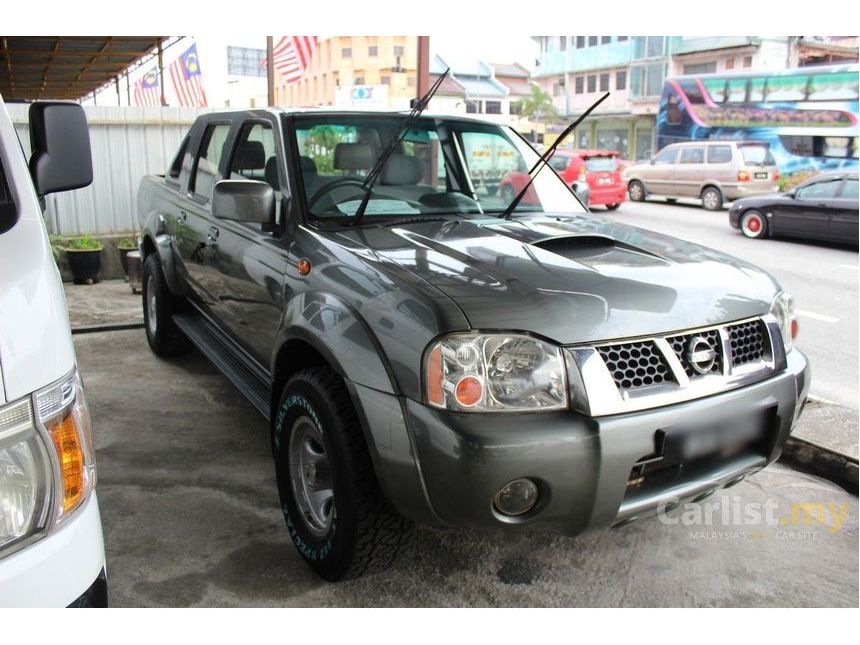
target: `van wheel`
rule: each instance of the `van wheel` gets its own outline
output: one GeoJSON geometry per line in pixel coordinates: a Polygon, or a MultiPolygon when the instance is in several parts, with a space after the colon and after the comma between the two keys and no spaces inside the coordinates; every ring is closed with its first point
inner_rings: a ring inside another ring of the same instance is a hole
{"type": "Polygon", "coordinates": [[[643,185],[639,180],[634,180],[629,183],[628,188],[628,195],[631,201],[639,202],[644,201],[645,197],[645,190],[643,185]]]}
{"type": "Polygon", "coordinates": [[[723,197],[720,190],[711,186],[704,189],[701,194],[701,198],[703,206],[706,210],[713,211],[721,209],[723,205],[723,197]]]}
{"type": "Polygon", "coordinates": [[[328,366],[317,366],[301,370],[292,376],[284,387],[273,422],[273,447],[280,500],[289,534],[300,555],[313,570],[326,580],[339,581],[385,570],[408,543],[412,530],[412,523],[398,515],[383,496],[376,478],[361,426],[342,379],[328,366]]]}
{"type": "Polygon", "coordinates": [[[171,293],[164,277],[160,260],[157,253],[153,252],[144,261],[142,281],[143,285],[142,294],[144,321],[147,340],[152,351],[157,355],[163,357],[175,356],[184,352],[190,347],[189,341],[176,326],[171,317],[181,308],[181,300],[171,293]]]}
{"type": "Polygon", "coordinates": [[[767,236],[767,222],[761,211],[752,210],[745,213],[740,220],[740,231],[747,237],[753,239],[759,239],[767,236]]]}
{"type": "Polygon", "coordinates": [[[605,206],[608,211],[613,211],[619,208],[620,204],[618,203],[614,203],[616,204],[606,204],[605,206]]]}
{"type": "Polygon", "coordinates": [[[509,184],[505,184],[501,189],[500,193],[502,202],[508,205],[512,202],[515,197],[515,193],[513,187],[509,184]]]}
{"type": "Polygon", "coordinates": [[[677,202],[677,199],[675,198],[668,198],[667,196],[666,201],[669,204],[673,204],[677,202]]]}

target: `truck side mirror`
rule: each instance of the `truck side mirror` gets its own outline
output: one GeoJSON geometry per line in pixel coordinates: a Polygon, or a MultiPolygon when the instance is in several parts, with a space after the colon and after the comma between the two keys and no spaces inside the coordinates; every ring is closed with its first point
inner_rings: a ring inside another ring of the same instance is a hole
{"type": "Polygon", "coordinates": [[[274,191],[268,183],[259,181],[247,180],[220,180],[215,184],[212,203],[212,213],[215,218],[244,222],[254,222],[264,224],[273,224],[275,214],[275,200],[274,191]]]}
{"type": "Polygon", "coordinates": [[[53,193],[85,187],[93,182],[93,172],[91,150],[88,127],[85,112],[79,104],[67,102],[46,102],[34,102],[29,109],[30,132],[32,155],[29,162],[30,173],[37,193],[40,197],[53,193]]]}

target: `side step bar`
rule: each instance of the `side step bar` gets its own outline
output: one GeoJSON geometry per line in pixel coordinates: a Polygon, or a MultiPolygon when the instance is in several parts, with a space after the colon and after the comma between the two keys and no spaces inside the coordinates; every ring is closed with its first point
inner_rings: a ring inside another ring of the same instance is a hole
{"type": "Polygon", "coordinates": [[[270,385],[262,374],[232,350],[225,335],[206,319],[199,315],[187,314],[178,314],[172,317],[177,326],[207,359],[236,387],[268,421],[270,414],[270,385]]]}

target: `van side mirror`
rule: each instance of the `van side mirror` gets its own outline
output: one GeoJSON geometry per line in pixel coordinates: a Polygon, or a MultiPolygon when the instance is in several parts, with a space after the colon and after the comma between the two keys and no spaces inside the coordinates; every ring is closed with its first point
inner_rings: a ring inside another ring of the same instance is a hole
{"type": "Polygon", "coordinates": [[[796,188],[793,188],[786,192],[786,196],[790,198],[795,199],[797,195],[797,191],[796,188]]]}
{"type": "Polygon", "coordinates": [[[215,184],[212,202],[212,213],[214,217],[221,219],[244,222],[252,222],[264,224],[273,224],[275,214],[275,200],[274,191],[268,183],[259,181],[247,180],[220,180],[215,184]]]}
{"type": "Polygon", "coordinates": [[[92,155],[88,127],[84,109],[79,104],[67,102],[45,102],[32,103],[29,109],[30,132],[32,155],[29,162],[30,173],[37,193],[40,197],[53,193],[85,187],[93,181],[92,155]]]}

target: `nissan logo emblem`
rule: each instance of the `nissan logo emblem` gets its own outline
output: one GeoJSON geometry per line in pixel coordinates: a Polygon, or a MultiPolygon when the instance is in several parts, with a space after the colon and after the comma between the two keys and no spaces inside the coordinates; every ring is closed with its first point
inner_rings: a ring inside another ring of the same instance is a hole
{"type": "Polygon", "coordinates": [[[715,351],[711,346],[710,342],[704,336],[696,336],[690,339],[688,345],[686,358],[691,367],[699,374],[706,374],[711,371],[714,365],[717,355],[715,351]]]}

